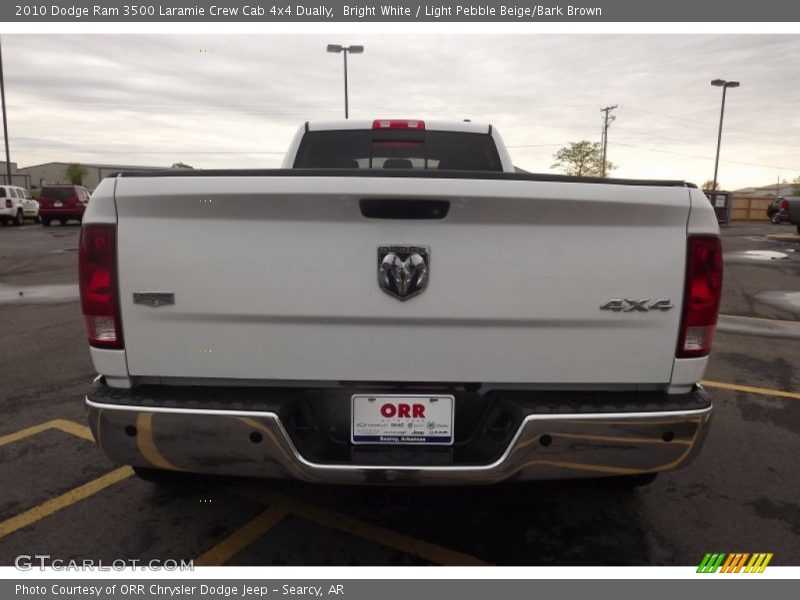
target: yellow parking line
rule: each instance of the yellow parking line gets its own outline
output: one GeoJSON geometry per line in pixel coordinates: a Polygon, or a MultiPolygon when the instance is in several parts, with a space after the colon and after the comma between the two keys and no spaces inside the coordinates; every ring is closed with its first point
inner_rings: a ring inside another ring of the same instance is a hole
{"type": "Polygon", "coordinates": [[[775,396],[796,399],[800,399],[800,393],[791,392],[766,388],[741,385],[722,382],[704,380],[699,383],[704,386],[710,388],[716,388],[770,396],[775,396]]]}
{"type": "Polygon", "coordinates": [[[456,551],[375,525],[307,503],[303,501],[272,492],[260,490],[245,490],[239,493],[250,499],[273,506],[283,506],[288,511],[301,518],[315,522],[326,527],[336,529],[372,542],[440,565],[459,566],[480,566],[488,564],[476,557],[456,551]]]}
{"type": "Polygon", "coordinates": [[[246,547],[255,541],[290,513],[282,506],[272,506],[211,548],[196,558],[194,564],[198,566],[221,566],[246,547]]]}
{"type": "Polygon", "coordinates": [[[26,428],[22,430],[9,434],[0,437],[0,447],[32,436],[50,429],[57,429],[64,432],[89,441],[94,441],[89,427],[82,425],[63,419],[55,419],[50,421],[26,428]]]}
{"type": "Polygon", "coordinates": [[[91,442],[94,442],[94,438],[90,429],[88,426],[78,424],[68,420],[60,419],[56,419],[54,422],[53,427],[67,433],[91,442]]]}
{"type": "Polygon", "coordinates": [[[70,506],[134,474],[130,467],[125,466],[119,468],[85,484],[64,493],[7,520],[0,522],[0,539],[16,531],[39,521],[52,514],[70,506]]]}

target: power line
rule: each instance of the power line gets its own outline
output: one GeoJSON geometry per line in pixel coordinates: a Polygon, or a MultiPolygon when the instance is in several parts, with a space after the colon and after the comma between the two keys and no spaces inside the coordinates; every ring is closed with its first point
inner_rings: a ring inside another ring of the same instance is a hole
{"type": "Polygon", "coordinates": [[[550,144],[532,144],[510,145],[506,145],[506,148],[514,149],[519,148],[526,148],[549,147],[560,147],[564,144],[556,143],[550,144]]]}
{"type": "MultiPolygon", "coordinates": [[[[707,156],[691,154],[667,150],[661,149],[650,148],[628,143],[620,142],[615,142],[621,146],[630,147],[651,152],[667,154],[680,156],[704,160],[715,160],[707,156]]],[[[770,165],[725,159],[720,159],[721,162],[725,162],[735,164],[765,168],[777,169],[784,171],[800,171],[800,167],[787,167],[774,165],[770,165]]]]}

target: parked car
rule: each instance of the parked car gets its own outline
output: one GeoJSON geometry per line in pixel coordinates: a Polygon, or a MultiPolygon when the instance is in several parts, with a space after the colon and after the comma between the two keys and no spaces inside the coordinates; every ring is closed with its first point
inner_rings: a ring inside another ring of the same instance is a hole
{"type": "Polygon", "coordinates": [[[798,234],[800,234],[800,196],[791,196],[787,197],[782,197],[781,210],[786,216],[786,220],[790,223],[796,225],[798,234]]]}
{"type": "Polygon", "coordinates": [[[88,190],[84,187],[77,185],[46,185],[41,188],[39,199],[41,223],[45,226],[49,226],[52,220],[58,220],[63,226],[70,220],[82,220],[89,198],[88,190]]]}
{"type": "Polygon", "coordinates": [[[789,222],[789,202],[783,197],[778,197],[769,204],[767,208],[767,215],[772,223],[777,224],[784,222],[789,222]]]}
{"type": "Polygon", "coordinates": [[[711,418],[712,405],[700,383],[708,361],[721,294],[722,260],[718,223],[709,201],[696,186],[680,181],[649,181],[517,173],[496,128],[475,122],[353,119],[301,125],[280,170],[170,170],[121,174],[98,184],[84,221],[79,248],[80,289],[91,358],[99,376],[87,389],[88,418],[98,444],[113,461],[131,466],[144,479],[158,480],[176,471],[298,479],[318,483],[462,485],[517,480],[615,476],[626,485],[648,484],[658,473],[687,464],[699,451],[711,418]]]}
{"type": "Polygon", "coordinates": [[[6,225],[10,223],[17,225],[22,225],[25,219],[31,219],[37,222],[39,221],[40,207],[39,203],[31,197],[30,193],[24,188],[11,185],[0,186],[0,225],[6,225]]]}

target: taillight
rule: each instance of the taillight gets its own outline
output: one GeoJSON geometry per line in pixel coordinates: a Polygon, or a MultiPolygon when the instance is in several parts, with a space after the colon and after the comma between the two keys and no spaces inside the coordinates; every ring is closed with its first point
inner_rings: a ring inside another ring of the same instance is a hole
{"type": "Polygon", "coordinates": [[[699,357],[707,355],[710,351],[716,325],[722,288],[722,256],[720,238],[711,236],[689,236],[688,241],[688,251],[682,320],[677,354],[678,358],[699,357]]]}
{"type": "Polygon", "coordinates": [[[373,120],[373,129],[408,129],[425,130],[425,125],[424,121],[416,120],[407,120],[386,119],[382,120],[373,120]]]}
{"type": "Polygon", "coordinates": [[[5,204],[6,208],[12,208],[13,205],[12,200],[8,199],[6,199],[5,204]]]}
{"type": "Polygon", "coordinates": [[[779,207],[779,212],[784,213],[788,213],[789,211],[789,203],[786,199],[782,199],[780,202],[779,207]]]}
{"type": "Polygon", "coordinates": [[[87,333],[90,345],[102,348],[123,349],[118,290],[116,250],[116,226],[108,224],[87,224],[82,227],[79,248],[79,276],[81,301],[87,333]]]}

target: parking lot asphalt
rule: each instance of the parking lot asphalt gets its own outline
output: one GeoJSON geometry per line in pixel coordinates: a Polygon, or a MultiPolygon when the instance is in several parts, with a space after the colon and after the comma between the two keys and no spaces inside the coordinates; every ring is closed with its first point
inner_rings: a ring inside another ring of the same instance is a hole
{"type": "Polygon", "coordinates": [[[791,233],[791,228],[763,223],[735,223],[723,229],[725,271],[721,321],[705,383],[715,404],[714,420],[704,450],[689,468],[662,474],[651,486],[627,493],[603,482],[546,482],[505,484],[475,488],[436,488],[312,486],[296,482],[201,478],[170,489],[139,481],[128,468],[112,464],[93,444],[84,416],[83,396],[93,376],[77,296],[77,226],[0,228],[0,411],[0,565],[12,565],[19,554],[47,554],[60,559],[195,559],[196,564],[261,565],[697,565],[706,552],[771,552],[774,565],[800,565],[800,356],[800,343],[792,326],[800,319],[800,237],[777,240],[766,237],[776,232],[791,233]],[[779,333],[764,331],[765,322],[779,333]]]}

